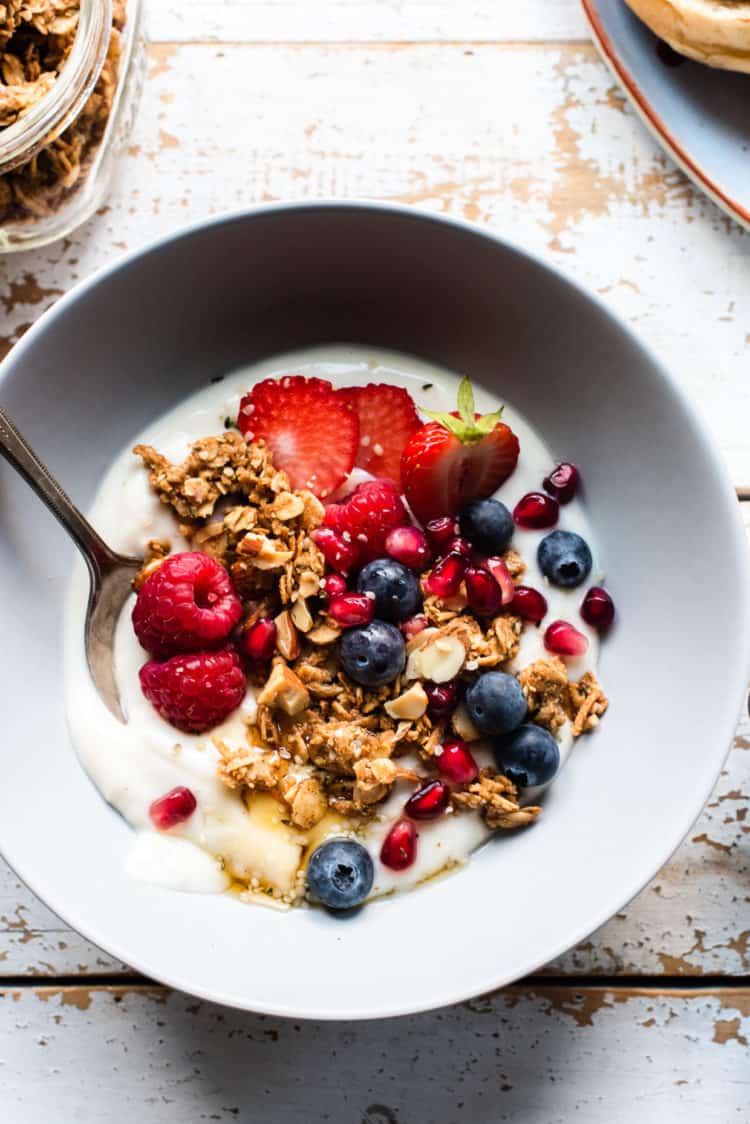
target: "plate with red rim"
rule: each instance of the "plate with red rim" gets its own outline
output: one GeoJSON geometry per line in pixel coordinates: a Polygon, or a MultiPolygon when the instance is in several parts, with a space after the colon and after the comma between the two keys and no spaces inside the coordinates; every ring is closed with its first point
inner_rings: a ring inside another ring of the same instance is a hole
{"type": "Polygon", "coordinates": [[[750,76],[711,68],[684,58],[661,41],[634,15],[623,0],[581,0],[595,44],[644,123],[665,150],[700,189],[737,222],[750,229],[750,117],[746,109],[750,98],[750,76]]]}

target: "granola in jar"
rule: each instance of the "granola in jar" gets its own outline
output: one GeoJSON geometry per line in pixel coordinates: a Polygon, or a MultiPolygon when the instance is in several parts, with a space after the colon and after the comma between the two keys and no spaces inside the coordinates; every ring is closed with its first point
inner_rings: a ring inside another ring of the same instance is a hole
{"type": "Polygon", "coordinates": [[[101,204],[113,167],[114,157],[129,127],[140,76],[140,0],[10,0],[0,8],[0,248],[7,250],[37,246],[70,232],[101,204]]]}

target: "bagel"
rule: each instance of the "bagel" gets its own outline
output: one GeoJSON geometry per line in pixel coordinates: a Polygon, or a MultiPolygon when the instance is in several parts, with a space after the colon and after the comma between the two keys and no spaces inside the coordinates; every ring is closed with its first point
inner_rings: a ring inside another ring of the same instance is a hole
{"type": "Polygon", "coordinates": [[[629,7],[652,31],[680,54],[713,67],[750,73],[750,3],[745,0],[625,0],[629,7]]]}

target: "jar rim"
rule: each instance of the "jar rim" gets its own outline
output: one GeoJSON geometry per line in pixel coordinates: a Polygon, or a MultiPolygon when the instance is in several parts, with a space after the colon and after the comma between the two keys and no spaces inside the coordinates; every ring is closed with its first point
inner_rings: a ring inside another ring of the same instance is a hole
{"type": "Polygon", "coordinates": [[[78,25],[74,42],[68,57],[50,90],[17,121],[0,130],[0,176],[30,160],[39,150],[59,136],[77,117],[91,94],[98,80],[107,55],[112,28],[112,0],[80,0],[78,25]]]}

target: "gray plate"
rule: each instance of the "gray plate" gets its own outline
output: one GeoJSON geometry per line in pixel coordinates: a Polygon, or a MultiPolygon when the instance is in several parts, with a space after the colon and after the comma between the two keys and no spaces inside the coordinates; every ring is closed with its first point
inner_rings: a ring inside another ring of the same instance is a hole
{"type": "Polygon", "coordinates": [[[635,108],[656,139],[699,188],[739,223],[750,229],[750,76],[710,68],[685,59],[666,48],[630,10],[622,0],[583,0],[583,6],[597,46],[635,108]]]}

